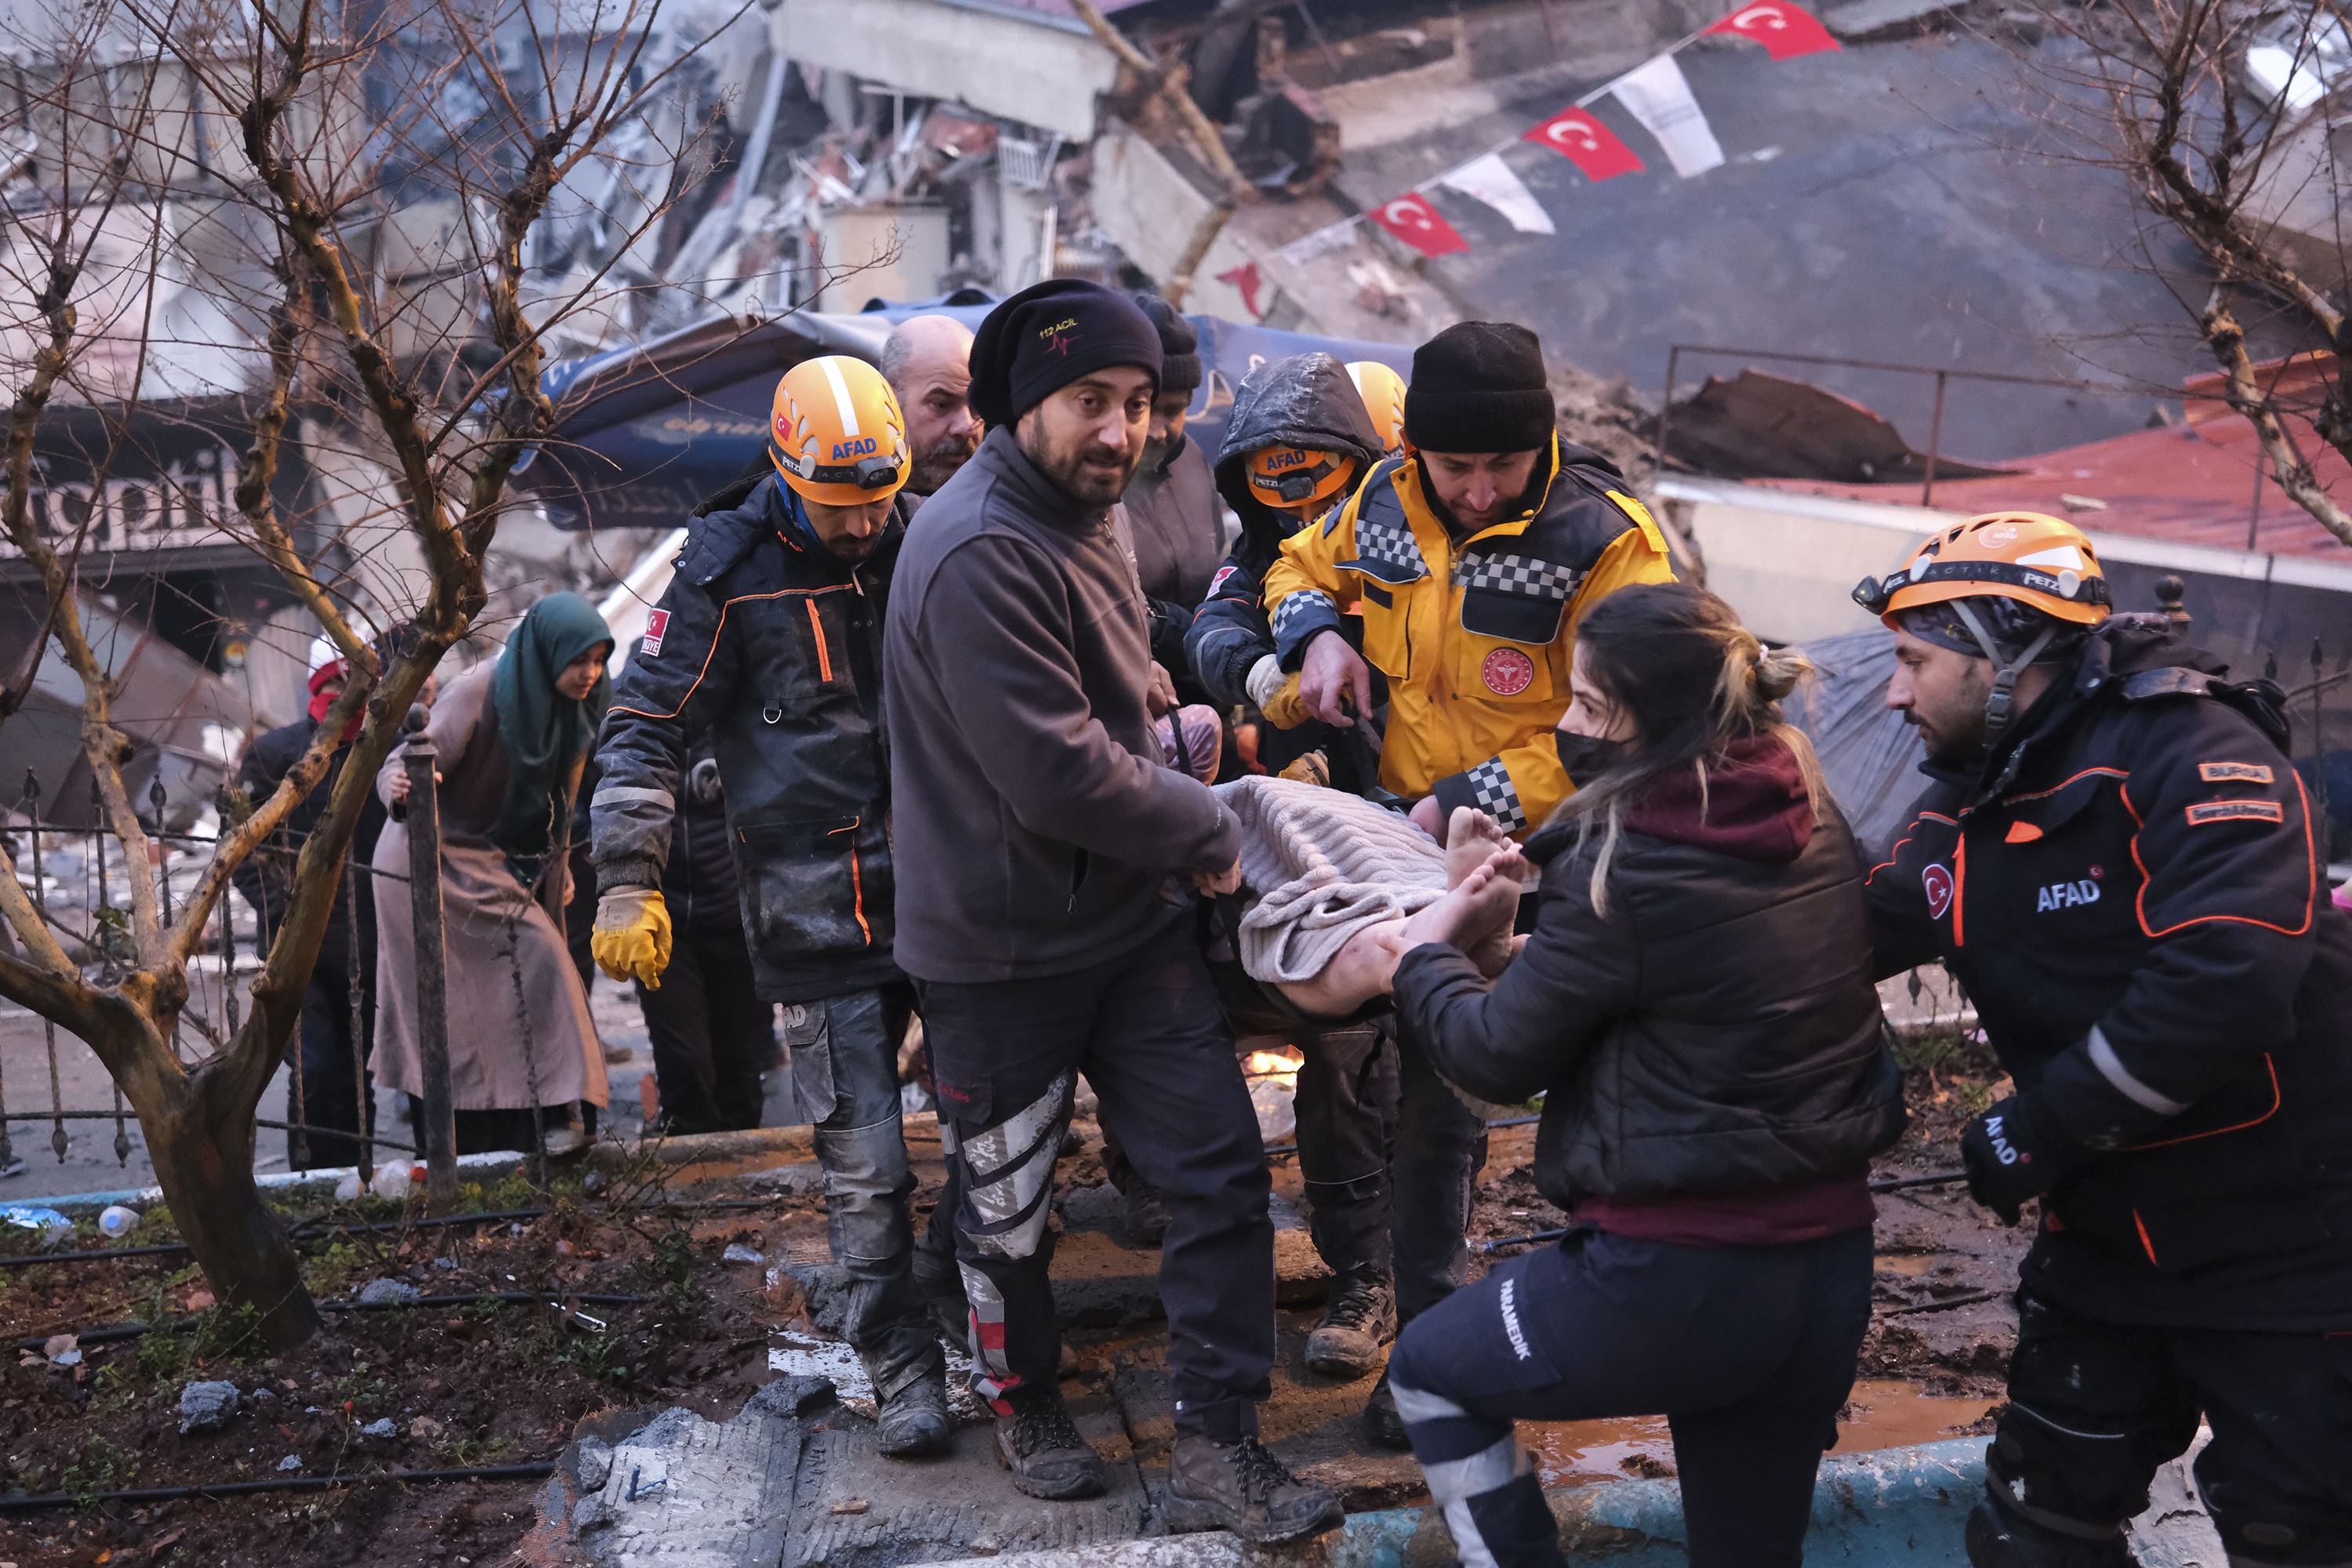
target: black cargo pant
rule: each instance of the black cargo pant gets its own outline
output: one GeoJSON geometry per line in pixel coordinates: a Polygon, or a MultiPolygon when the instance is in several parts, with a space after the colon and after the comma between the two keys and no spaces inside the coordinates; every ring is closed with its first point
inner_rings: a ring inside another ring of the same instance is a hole
{"type": "Polygon", "coordinates": [[[1799,1568],[1820,1456],[1832,1445],[1871,1311],[1872,1235],[1867,1227],[1817,1241],[1780,1246],[1696,1247],[1619,1237],[1584,1226],[1552,1246],[1507,1263],[1423,1314],[1402,1335],[1389,1364],[1392,1391],[1419,1461],[1463,1561],[1515,1568],[1559,1568],[1557,1523],[1514,1430],[1514,1420],[1578,1420],[1665,1413],[1674,1441],[1692,1568],[1799,1568]]]}
{"type": "Polygon", "coordinates": [[[2010,1397],[1987,1458],[1989,1486],[2007,1507],[2063,1536],[2110,1541],[2146,1506],[2157,1468],[2188,1449],[2202,1415],[2214,1436],[2193,1465],[2200,1491],[2235,1568],[2352,1564],[2352,1335],[2129,1327],[2079,1315],[2020,1290],[2020,1327],[2010,1375],[2010,1397]]]}
{"type": "Polygon", "coordinates": [[[852,1278],[845,1335],[857,1352],[879,1398],[887,1399],[921,1377],[944,1375],[944,1360],[912,1268],[911,1199],[916,1184],[904,1142],[897,1068],[898,1047],[911,1015],[911,991],[900,984],[782,1007],[796,1102],[810,1122],[826,1191],[829,1240],[835,1262],[852,1278]]]}
{"type": "Polygon", "coordinates": [[[757,994],[752,961],[740,925],[722,934],[679,931],[658,989],[635,986],[649,1037],[663,1118],[669,1131],[684,1134],[752,1129],[759,1126],[762,1109],[761,1077],[776,1047],[772,1005],[757,994]]]}
{"type": "Polygon", "coordinates": [[[1320,1258],[1338,1274],[1362,1273],[1394,1280],[1400,1321],[1408,1321],[1459,1288],[1468,1277],[1467,1229],[1474,1178],[1486,1159],[1486,1134],[1482,1120],[1444,1086],[1419,1052],[1400,1047],[1391,1018],[1298,1037],[1305,1058],[1297,1087],[1297,1147],[1312,1237],[1320,1258]]]}
{"type": "Polygon", "coordinates": [[[353,1010],[350,977],[344,963],[323,961],[315,967],[306,990],[297,1035],[288,1055],[299,1072],[288,1077],[285,1121],[310,1128],[287,1131],[289,1169],[353,1166],[358,1164],[361,1131],[373,1129],[373,1077],[363,1065],[373,1041],[374,994],[363,978],[361,993],[361,1037],[357,1052],[352,1040],[353,1010]]]}
{"type": "Polygon", "coordinates": [[[1273,1237],[1265,1153],[1231,1036],[1217,1005],[1188,913],[1171,910],[1164,926],[1133,951],[1075,972],[1039,979],[970,984],[922,983],[921,996],[946,1139],[961,1188],[957,1215],[960,1263],[971,1310],[974,1388],[1002,1414],[1015,1389],[1055,1386],[1061,1343],[1049,1278],[1054,1165],[1069,1120],[1076,1074],[1085,1072],[1134,1167],[1160,1191],[1169,1218],[1159,1281],[1171,1336],[1169,1357],[1177,1429],[1227,1440],[1255,1430],[1255,1404],[1268,1397],[1275,1344],[1273,1237]]]}

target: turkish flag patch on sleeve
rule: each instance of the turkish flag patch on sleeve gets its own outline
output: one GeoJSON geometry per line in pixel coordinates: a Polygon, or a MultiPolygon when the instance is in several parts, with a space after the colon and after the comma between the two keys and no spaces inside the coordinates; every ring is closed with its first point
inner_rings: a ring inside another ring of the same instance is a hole
{"type": "Polygon", "coordinates": [[[658,656],[661,652],[670,612],[656,608],[649,613],[646,628],[641,646],[643,654],[649,657],[658,656]]]}

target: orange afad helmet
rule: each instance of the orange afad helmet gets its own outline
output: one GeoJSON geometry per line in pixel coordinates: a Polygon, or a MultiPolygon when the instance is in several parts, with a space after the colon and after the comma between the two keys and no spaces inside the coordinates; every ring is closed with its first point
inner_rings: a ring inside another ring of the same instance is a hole
{"type": "Polygon", "coordinates": [[[1900,569],[1884,579],[1867,578],[1853,590],[1854,600],[1892,628],[1899,613],[1920,605],[1974,598],[2006,596],[2061,620],[2088,626],[2103,621],[2110,612],[2110,590],[2092,543],[2077,527],[2058,518],[2034,512],[2007,511],[1979,515],[1937,531],[1924,542],[1900,569]]]}
{"type": "Polygon", "coordinates": [[[1388,456],[1399,455],[1404,448],[1403,416],[1407,383],[1394,369],[1378,361],[1349,362],[1345,368],[1364,404],[1368,416],[1388,456]]]}
{"type": "Polygon", "coordinates": [[[1349,455],[1276,444],[1251,453],[1247,464],[1249,484],[1255,498],[1266,506],[1309,514],[1345,492],[1355,478],[1359,460],[1349,455]]]}
{"type": "Polygon", "coordinates": [[[891,498],[906,483],[911,467],[904,418],[892,389],[875,367],[852,356],[826,355],[803,362],[781,378],[772,399],[769,454],[784,482],[805,500],[830,506],[858,506],[891,498]]]}

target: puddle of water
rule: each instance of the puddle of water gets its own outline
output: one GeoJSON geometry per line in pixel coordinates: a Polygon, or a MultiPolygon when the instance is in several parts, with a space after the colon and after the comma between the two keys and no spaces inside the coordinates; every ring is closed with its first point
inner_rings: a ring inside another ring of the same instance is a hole
{"type": "MultiPolygon", "coordinates": [[[[1520,1422],[1519,1436],[1530,1450],[1547,1488],[1628,1479],[1655,1465],[1672,1467],[1673,1452],[1667,1421],[1662,1415],[1577,1422],[1520,1422]]],[[[1841,1421],[1835,1452],[1851,1452],[1902,1447],[1946,1439],[1977,1420],[1992,1405],[1989,1399],[1933,1396],[1901,1380],[1863,1380],[1854,1384],[1847,1419],[1841,1421]]]]}
{"type": "Polygon", "coordinates": [[[1927,1274],[1941,1259],[1937,1254],[1916,1254],[1913,1255],[1879,1255],[1874,1259],[1874,1268],[1911,1277],[1919,1277],[1927,1274]]]}

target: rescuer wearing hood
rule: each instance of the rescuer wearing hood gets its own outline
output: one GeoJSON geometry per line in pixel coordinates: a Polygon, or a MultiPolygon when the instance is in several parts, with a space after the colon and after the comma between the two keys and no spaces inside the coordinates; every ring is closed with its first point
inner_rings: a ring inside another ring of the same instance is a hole
{"type": "Polygon", "coordinates": [[[1221,556],[1217,496],[1205,455],[1185,433],[1188,407],[1203,378],[1196,330],[1163,299],[1148,292],[1131,296],[1158,331],[1162,347],[1162,371],[1141,461],[1122,497],[1141,587],[1150,616],[1153,658],[1176,679],[1180,698],[1198,701],[1184,658],[1184,639],[1221,556]]]}
{"type": "Polygon", "coordinates": [[[824,1171],[833,1258],[854,1279],[845,1330],[876,1388],[881,1451],[899,1458],[944,1453],[949,1443],[943,1356],[913,1271],[909,1201],[915,1186],[901,1133],[896,1050],[912,1011],[912,993],[894,961],[894,881],[882,697],[884,613],[910,508],[901,492],[913,458],[895,395],[877,370],[855,358],[824,355],[793,367],[776,387],[768,450],[775,472],[742,482],[705,505],[622,679],[604,731],[591,822],[600,894],[593,952],[607,974],[656,987],[670,955],[672,927],[661,890],[689,738],[709,731],[715,748],[759,996],[782,1004],[795,1091],[824,1171]]]}
{"type": "Polygon", "coordinates": [[[1380,746],[1381,785],[1412,805],[1413,819],[1442,842],[1452,809],[1475,805],[1517,837],[1544,821],[1572,788],[1553,731],[1569,700],[1575,626],[1586,609],[1620,586],[1674,578],[1664,538],[1615,468],[1595,451],[1560,440],[1538,338],[1519,325],[1470,321],[1449,327],[1416,350],[1402,419],[1408,455],[1379,463],[1345,506],[1286,541],[1264,586],[1281,669],[1298,671],[1301,701],[1325,721],[1345,729],[1372,712],[1371,672],[1387,676],[1388,714],[1380,746]],[[1342,609],[1360,602],[1364,621],[1361,655],[1342,631],[1342,609]]]}
{"type": "Polygon", "coordinates": [[[2306,798],[2289,761],[2281,692],[2266,679],[2240,684],[2158,616],[2115,616],[2095,546],[2072,524],[2037,513],[1979,516],[1935,533],[1899,571],[1854,593],[1897,634],[1896,669],[1885,700],[1921,731],[1932,787],[1867,889],[1880,974],[1939,959],[1965,987],[2015,1089],[1969,1123],[1960,1142],[1973,1197],[2011,1223],[2038,1197],[2039,1232],[2023,1262],[2009,1400],[1987,1458],[1989,1496],[1969,1517],[1966,1549],[1978,1568],[2126,1568],[2125,1522],[2146,1509],[2155,1470],[2211,1426],[2195,1476],[2234,1568],[2352,1563],[2352,916],[2330,905],[2306,798]]]}
{"type": "Polygon", "coordinates": [[[1271,771],[1283,772],[1294,760],[1321,749],[1328,759],[1320,775],[1357,793],[1375,785],[1376,742],[1359,751],[1338,744],[1342,733],[1314,720],[1297,699],[1297,683],[1280,669],[1262,596],[1263,576],[1279,557],[1284,540],[1344,502],[1382,454],[1381,439],[1348,372],[1328,354],[1312,353],[1259,365],[1237,386],[1214,468],[1217,489],[1242,521],[1241,532],[1215,576],[1185,638],[1184,654],[1192,674],[1222,708],[1255,704],[1266,715],[1274,732],[1261,732],[1258,760],[1271,771]]]}

